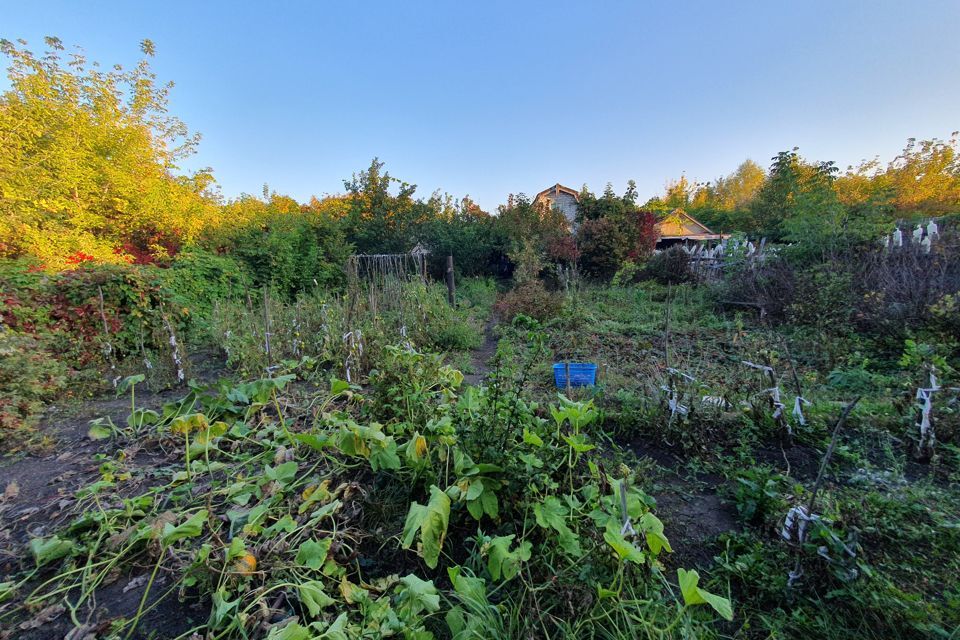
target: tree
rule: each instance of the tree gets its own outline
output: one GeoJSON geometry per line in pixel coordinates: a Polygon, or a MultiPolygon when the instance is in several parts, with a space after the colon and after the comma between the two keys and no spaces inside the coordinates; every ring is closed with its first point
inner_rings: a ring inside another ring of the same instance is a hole
{"type": "Polygon", "coordinates": [[[669,210],[680,208],[685,209],[689,203],[695,187],[688,180],[685,175],[681,175],[680,179],[668,183],[665,197],[663,200],[664,206],[669,210]]]}
{"type": "Polygon", "coordinates": [[[11,87],[0,99],[0,256],[34,255],[50,269],[64,268],[77,254],[115,262],[167,257],[175,247],[196,237],[217,205],[210,169],[186,175],[178,173],[177,162],[193,153],[199,140],[180,120],[165,113],[172,84],[158,84],[148,62],[155,49],[150,40],[140,43],[144,58],[130,71],[117,66],[105,72],[76,52],[64,63],[64,46],[57,38],[46,38],[47,52],[39,58],[26,49],[26,42],[0,41],[0,51],[9,58],[8,76],[11,87]]]}
{"type": "Polygon", "coordinates": [[[413,198],[417,186],[392,177],[383,170],[384,163],[374,157],[368,169],[353,175],[351,179],[343,181],[350,203],[345,219],[345,228],[348,240],[354,244],[359,253],[397,253],[409,251],[413,246],[413,229],[416,222],[428,214],[430,208],[418,205],[413,198]],[[390,187],[395,184],[399,187],[396,195],[390,194],[390,187]]]}

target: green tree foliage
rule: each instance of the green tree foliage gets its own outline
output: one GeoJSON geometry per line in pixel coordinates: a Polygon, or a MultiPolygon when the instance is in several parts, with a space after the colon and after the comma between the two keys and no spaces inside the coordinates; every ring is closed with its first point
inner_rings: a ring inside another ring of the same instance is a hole
{"type": "Polygon", "coordinates": [[[911,138],[901,153],[885,167],[876,159],[862,162],[857,168],[850,168],[836,182],[838,193],[843,203],[861,215],[885,218],[893,216],[911,216],[915,214],[934,216],[954,213],[960,210],[960,156],[957,149],[958,133],[954,132],[947,141],[936,139],[917,141],[911,138]]]}
{"type": "Polygon", "coordinates": [[[180,120],[165,113],[171,84],[159,84],[148,63],[155,50],[150,40],[140,44],[145,57],[130,71],[116,65],[106,72],[77,53],[67,54],[57,38],[46,38],[47,50],[41,57],[29,52],[25,42],[0,41],[0,51],[11,61],[7,72],[11,87],[0,100],[0,256],[34,255],[49,269],[64,268],[71,256],[89,256],[101,261],[145,261],[158,257],[166,258],[179,243],[194,239],[216,204],[209,191],[212,181],[209,169],[186,175],[179,173],[176,162],[193,153],[198,140],[180,120]]]}
{"type": "Polygon", "coordinates": [[[350,203],[344,219],[346,236],[359,253],[400,253],[409,251],[414,245],[414,228],[417,222],[421,222],[429,216],[429,206],[412,198],[417,186],[392,177],[383,170],[384,163],[374,157],[369,168],[353,175],[352,179],[343,181],[350,203]],[[398,186],[396,196],[389,191],[392,185],[398,186]]]}
{"type": "Polygon", "coordinates": [[[455,267],[458,273],[464,275],[480,275],[498,272],[504,258],[505,240],[498,224],[498,219],[486,212],[467,197],[456,203],[449,195],[434,194],[427,203],[432,215],[418,224],[415,233],[416,240],[430,250],[429,259],[430,271],[438,278],[446,268],[446,256],[455,255],[455,267]]]}
{"type": "Polygon", "coordinates": [[[318,287],[337,289],[343,284],[343,266],[352,249],[345,239],[340,220],[336,217],[343,208],[343,203],[337,199],[318,201],[303,207],[291,198],[266,191],[267,197],[262,199],[246,195],[223,206],[223,224],[210,229],[202,243],[214,251],[231,255],[243,264],[256,286],[270,286],[284,297],[291,298],[300,292],[318,287]]]}
{"type": "Polygon", "coordinates": [[[726,230],[736,228],[739,221],[747,215],[747,209],[766,179],[766,172],[757,163],[748,159],[739,165],[736,171],[727,176],[718,178],[714,183],[707,183],[699,187],[692,196],[687,210],[696,218],[716,231],[726,230]]]}

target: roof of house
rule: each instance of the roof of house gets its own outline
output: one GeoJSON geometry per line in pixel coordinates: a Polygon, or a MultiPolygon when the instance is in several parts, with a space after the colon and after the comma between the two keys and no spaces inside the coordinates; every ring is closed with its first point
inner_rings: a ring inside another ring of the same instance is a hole
{"type": "Polygon", "coordinates": [[[662,218],[658,223],[661,240],[678,239],[703,240],[713,240],[728,237],[724,234],[717,234],[713,232],[706,226],[681,209],[675,209],[662,218]]]}
{"type": "Polygon", "coordinates": [[[571,195],[579,202],[579,192],[558,183],[538,193],[534,198],[534,202],[542,196],[557,195],[564,193],[571,195]]]}

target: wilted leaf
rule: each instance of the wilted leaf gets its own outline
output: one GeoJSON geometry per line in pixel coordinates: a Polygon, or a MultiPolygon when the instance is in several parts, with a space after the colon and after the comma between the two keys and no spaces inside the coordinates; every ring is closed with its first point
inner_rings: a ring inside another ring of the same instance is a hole
{"type": "Polygon", "coordinates": [[[403,548],[410,548],[419,530],[421,541],[421,553],[428,567],[436,568],[449,522],[450,504],[450,498],[438,487],[434,485],[430,488],[431,496],[429,503],[425,506],[415,502],[411,504],[404,527],[403,536],[403,548]]]}
{"type": "Polygon", "coordinates": [[[297,585],[298,591],[301,602],[306,606],[311,617],[317,617],[322,609],[336,603],[336,601],[324,592],[323,584],[318,581],[311,581],[297,585]]]}
{"type": "Polygon", "coordinates": [[[30,541],[29,546],[38,567],[42,566],[54,560],[64,557],[70,553],[74,545],[73,541],[61,539],[55,535],[48,538],[35,538],[30,541]]]}
{"type": "Polygon", "coordinates": [[[22,630],[28,630],[43,627],[61,615],[65,610],[65,606],[58,604],[48,606],[43,609],[32,618],[20,624],[19,627],[22,630]]]}

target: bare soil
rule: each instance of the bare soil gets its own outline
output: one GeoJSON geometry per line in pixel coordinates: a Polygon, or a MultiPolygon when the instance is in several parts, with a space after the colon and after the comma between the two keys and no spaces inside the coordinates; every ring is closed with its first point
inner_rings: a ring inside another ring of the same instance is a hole
{"type": "MultiPolygon", "coordinates": [[[[88,435],[90,420],[109,418],[117,425],[124,425],[130,412],[130,396],[118,398],[111,394],[84,401],[49,405],[37,430],[53,444],[41,450],[0,459],[0,580],[32,568],[32,557],[27,547],[30,539],[51,535],[77,517],[75,492],[102,477],[100,468],[103,460],[121,457],[131,477],[123,482],[125,495],[137,495],[154,483],[163,481],[157,472],[174,461],[164,451],[141,448],[135,444],[119,450],[111,440],[92,440],[88,435]]],[[[76,612],[82,627],[76,627],[62,604],[47,602],[35,610],[0,621],[0,640],[39,640],[67,638],[77,640],[100,637],[115,619],[134,617],[140,603],[151,567],[144,567],[126,575],[118,574],[96,591],[89,604],[76,612]]],[[[193,608],[196,603],[184,603],[171,596],[146,613],[131,638],[173,638],[201,622],[206,610],[193,608]]],[[[154,393],[139,385],[136,394],[136,407],[158,410],[166,403],[183,397],[186,392],[182,387],[154,393]]],[[[155,583],[147,603],[148,607],[167,590],[164,585],[155,583]]],[[[201,375],[204,381],[212,380],[220,370],[207,366],[201,375]]],[[[20,596],[28,594],[33,587],[28,584],[21,591],[20,596]]],[[[50,577],[41,571],[38,580],[50,577]]]]}

